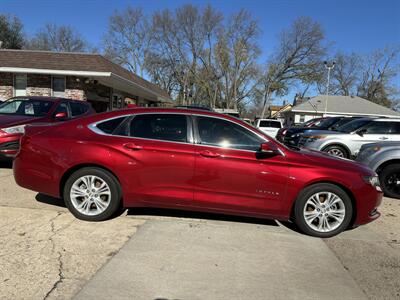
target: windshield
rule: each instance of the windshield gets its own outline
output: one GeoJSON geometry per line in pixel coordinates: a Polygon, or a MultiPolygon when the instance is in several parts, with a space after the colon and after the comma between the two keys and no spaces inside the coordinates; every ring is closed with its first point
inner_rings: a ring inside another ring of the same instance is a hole
{"type": "Polygon", "coordinates": [[[331,127],[330,129],[336,131],[339,127],[343,126],[348,123],[352,121],[356,120],[356,118],[348,117],[346,117],[337,122],[332,126],[331,127]]]}
{"type": "Polygon", "coordinates": [[[312,125],[320,120],[320,118],[315,118],[313,119],[312,119],[298,125],[300,127],[308,127],[312,126],[312,125]]]}
{"type": "Polygon", "coordinates": [[[27,99],[13,99],[15,100],[6,101],[0,105],[0,114],[20,115],[27,116],[37,117],[44,116],[49,112],[54,102],[48,101],[37,100],[27,99]]]}
{"type": "Polygon", "coordinates": [[[363,119],[357,119],[359,120],[354,120],[338,128],[337,127],[337,131],[348,133],[350,133],[371,122],[371,120],[363,119]]]}
{"type": "Polygon", "coordinates": [[[265,121],[260,121],[259,126],[260,127],[268,127],[277,128],[281,128],[281,123],[279,121],[263,120],[265,121]]]}

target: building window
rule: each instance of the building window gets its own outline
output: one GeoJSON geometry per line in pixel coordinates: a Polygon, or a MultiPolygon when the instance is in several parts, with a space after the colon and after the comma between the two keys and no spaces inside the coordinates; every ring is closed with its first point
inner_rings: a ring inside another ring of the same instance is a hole
{"type": "Polygon", "coordinates": [[[65,97],[65,95],[66,81],[64,76],[53,76],[52,79],[52,95],[56,97],[65,97]]]}
{"type": "Polygon", "coordinates": [[[300,115],[300,120],[299,118],[300,123],[304,123],[305,121],[305,115],[300,115]]]}
{"type": "Polygon", "coordinates": [[[24,96],[26,95],[27,81],[27,75],[25,74],[19,74],[14,76],[14,96],[24,96]]]}

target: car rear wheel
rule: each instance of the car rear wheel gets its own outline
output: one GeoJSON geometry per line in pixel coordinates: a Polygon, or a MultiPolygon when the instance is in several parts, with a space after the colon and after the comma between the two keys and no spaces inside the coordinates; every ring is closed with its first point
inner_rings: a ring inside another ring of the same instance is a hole
{"type": "Polygon", "coordinates": [[[113,216],[121,206],[121,195],[119,181],[109,172],[100,168],[90,167],[88,168],[82,168],[71,175],[67,180],[65,185],[63,194],[66,205],[72,214],[79,219],[90,221],[101,221],[106,220],[113,216]]]}
{"type": "Polygon", "coordinates": [[[380,181],[382,188],[383,191],[386,196],[394,198],[400,198],[400,164],[392,164],[387,166],[381,171],[379,175],[380,181]]]}
{"type": "Polygon", "coordinates": [[[336,235],[345,230],[349,225],[352,217],[353,209],[351,200],[345,191],[333,184],[327,184],[316,184],[306,188],[301,193],[295,203],[294,212],[294,221],[301,231],[309,235],[317,237],[326,238],[336,235]]]}
{"type": "Polygon", "coordinates": [[[336,145],[332,145],[330,146],[329,146],[324,149],[323,148],[323,152],[325,152],[333,156],[345,158],[349,158],[349,156],[347,152],[342,146],[336,145]]]}

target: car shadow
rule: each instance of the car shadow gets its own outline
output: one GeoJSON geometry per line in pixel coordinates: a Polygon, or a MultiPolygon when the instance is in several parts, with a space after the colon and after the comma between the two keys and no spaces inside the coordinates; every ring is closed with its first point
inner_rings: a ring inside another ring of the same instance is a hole
{"type": "Polygon", "coordinates": [[[227,215],[214,213],[210,213],[190,211],[169,209],[153,208],[130,208],[126,211],[128,216],[149,216],[172,217],[188,219],[199,219],[206,220],[223,221],[241,223],[255,224],[259,225],[278,226],[280,225],[274,220],[258,218],[253,217],[239,216],[227,215]]]}
{"type": "MultiPolygon", "coordinates": [[[[228,215],[213,213],[200,212],[181,210],[158,208],[136,207],[126,209],[122,208],[117,211],[111,218],[119,217],[127,211],[127,216],[148,216],[171,217],[187,219],[195,219],[206,220],[221,221],[262,225],[278,227],[281,225],[295,232],[301,233],[294,223],[287,221],[278,221],[271,219],[265,219],[253,217],[228,215]]],[[[39,193],[35,198],[38,202],[49,205],[52,205],[65,208],[66,207],[65,202],[61,199],[39,193]]]]}
{"type": "Polygon", "coordinates": [[[39,193],[40,194],[37,194],[35,198],[38,202],[50,205],[58,206],[59,207],[67,207],[62,199],[53,197],[39,193]]]}
{"type": "Polygon", "coordinates": [[[0,169],[12,169],[13,166],[12,161],[0,161],[0,169]]]}

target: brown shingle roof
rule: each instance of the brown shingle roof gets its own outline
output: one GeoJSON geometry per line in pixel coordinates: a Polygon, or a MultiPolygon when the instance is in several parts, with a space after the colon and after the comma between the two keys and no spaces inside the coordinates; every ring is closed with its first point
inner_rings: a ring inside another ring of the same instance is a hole
{"type": "Polygon", "coordinates": [[[59,52],[20,50],[16,50],[0,49],[0,67],[26,68],[37,69],[63,70],[74,71],[105,72],[110,72],[124,78],[152,91],[165,98],[170,98],[167,92],[156,85],[140,77],[120,66],[110,61],[104,57],[98,54],[59,52]]]}

